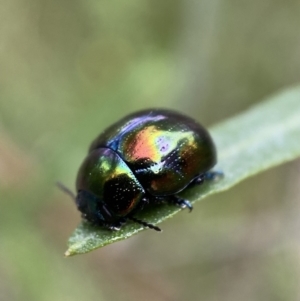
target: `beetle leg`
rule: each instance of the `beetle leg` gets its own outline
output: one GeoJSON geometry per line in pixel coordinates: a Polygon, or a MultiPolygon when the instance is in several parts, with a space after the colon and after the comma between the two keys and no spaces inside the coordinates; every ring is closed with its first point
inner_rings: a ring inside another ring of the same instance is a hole
{"type": "Polygon", "coordinates": [[[192,181],[193,184],[197,184],[198,185],[202,184],[205,180],[205,174],[202,174],[200,175],[192,181]]]}
{"type": "Polygon", "coordinates": [[[126,218],[122,218],[116,222],[112,223],[104,223],[103,225],[107,228],[111,230],[117,231],[120,230],[120,229],[122,226],[123,225],[126,223],[126,218]]]}
{"type": "Polygon", "coordinates": [[[223,178],[224,177],[224,173],[221,171],[209,171],[204,174],[205,180],[213,181],[217,181],[223,178]]]}
{"type": "Polygon", "coordinates": [[[141,210],[150,203],[148,202],[150,201],[148,196],[144,196],[141,200],[136,208],[135,208],[134,212],[140,211],[141,210]]]}
{"type": "Polygon", "coordinates": [[[173,196],[171,199],[171,203],[172,202],[177,205],[181,207],[182,209],[186,208],[190,209],[189,210],[190,213],[193,209],[193,207],[191,203],[187,200],[181,198],[177,196],[173,196]]]}
{"type": "Polygon", "coordinates": [[[121,226],[120,224],[109,224],[111,225],[107,225],[107,227],[109,230],[118,231],[120,230],[121,226]]]}
{"type": "Polygon", "coordinates": [[[141,199],[143,206],[149,204],[149,198],[148,197],[144,197],[141,199]]]}

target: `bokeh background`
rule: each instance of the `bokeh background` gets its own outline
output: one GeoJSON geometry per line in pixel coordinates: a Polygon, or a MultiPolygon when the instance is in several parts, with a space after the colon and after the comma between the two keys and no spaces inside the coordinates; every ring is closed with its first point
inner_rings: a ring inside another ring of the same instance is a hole
{"type": "Polygon", "coordinates": [[[191,0],[129,0],[125,1],[105,0],[52,0],[0,0],[0,301],[132,300],[204,300],[208,301],[261,300],[300,300],[300,205],[299,201],[300,163],[293,162],[251,178],[227,192],[206,199],[196,205],[193,214],[181,213],[161,225],[165,232],[145,231],[131,238],[85,255],[67,259],[63,257],[67,239],[79,221],[79,214],[69,198],[56,189],[53,182],[60,180],[73,189],[77,170],[86,153],[89,143],[105,127],[127,113],[146,107],[166,107],[176,109],[192,116],[206,126],[210,126],[242,111],[282,88],[298,83],[300,78],[300,2],[296,0],[281,1],[191,0]]]}

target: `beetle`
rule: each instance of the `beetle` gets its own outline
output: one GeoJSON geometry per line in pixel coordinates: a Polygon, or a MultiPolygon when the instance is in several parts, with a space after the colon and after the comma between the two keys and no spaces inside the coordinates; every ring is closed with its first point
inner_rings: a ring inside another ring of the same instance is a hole
{"type": "MultiPolygon", "coordinates": [[[[191,118],[173,110],[161,109],[148,109],[131,114],[123,118],[106,129],[93,141],[77,175],[76,186],[77,194],[74,198],[78,209],[82,214],[83,218],[94,224],[113,230],[119,230],[128,219],[155,230],[162,231],[158,227],[136,218],[135,214],[143,209],[145,204],[164,202],[177,205],[183,208],[187,208],[191,211],[193,207],[189,201],[182,198],[177,194],[194,184],[202,184],[205,180],[214,178],[218,173],[210,170],[217,162],[216,148],[210,135],[204,127],[191,118]]],[[[70,194],[72,193],[62,185],[58,184],[64,191],[70,194]]]]}

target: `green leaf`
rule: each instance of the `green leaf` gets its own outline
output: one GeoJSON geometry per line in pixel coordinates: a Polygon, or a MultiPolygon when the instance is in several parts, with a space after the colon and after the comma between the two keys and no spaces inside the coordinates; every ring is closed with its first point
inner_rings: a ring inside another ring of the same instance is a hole
{"type": "MultiPolygon", "coordinates": [[[[210,129],[218,150],[218,163],[215,169],[224,171],[225,177],[219,181],[207,183],[187,190],[182,195],[194,203],[211,194],[226,190],[247,178],[265,170],[296,158],[300,156],[300,87],[287,90],[276,95],[243,113],[210,129]]],[[[125,239],[145,229],[138,224],[129,222],[119,231],[111,231],[94,227],[85,222],[81,223],[69,239],[69,248],[64,255],[69,256],[85,253],[114,242],[125,239]]],[[[165,204],[152,207],[139,214],[139,218],[155,225],[172,216],[180,210],[173,206],[165,204]]]]}

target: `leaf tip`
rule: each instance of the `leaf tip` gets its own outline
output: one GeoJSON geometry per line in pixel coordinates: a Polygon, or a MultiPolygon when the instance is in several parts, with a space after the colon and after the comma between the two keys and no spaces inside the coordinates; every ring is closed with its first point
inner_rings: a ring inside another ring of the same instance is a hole
{"type": "Polygon", "coordinates": [[[74,251],[73,253],[69,248],[64,254],[65,257],[69,257],[73,255],[74,255],[74,251]]]}

